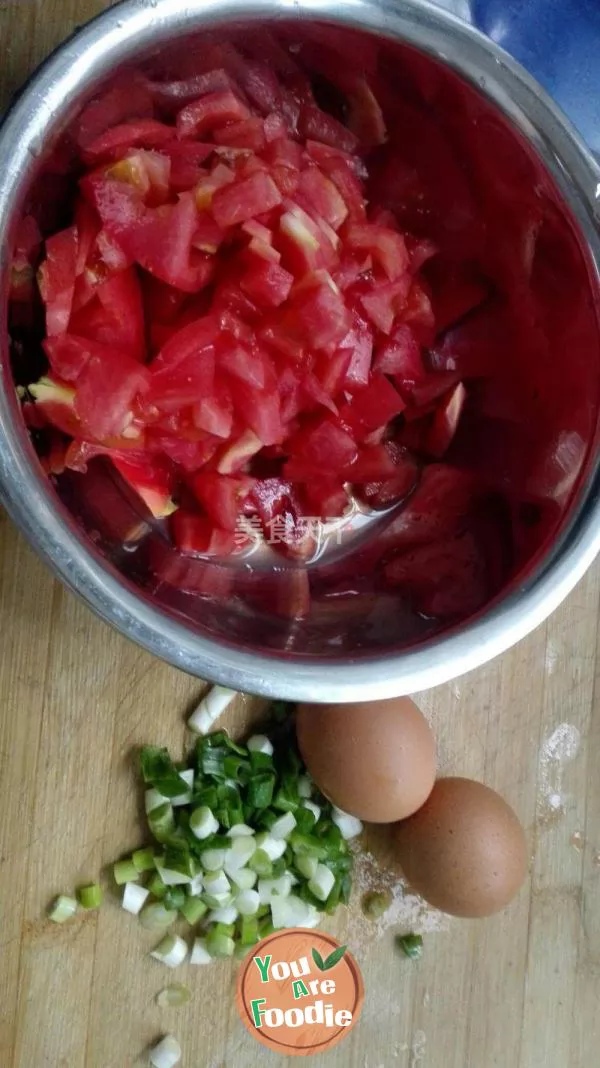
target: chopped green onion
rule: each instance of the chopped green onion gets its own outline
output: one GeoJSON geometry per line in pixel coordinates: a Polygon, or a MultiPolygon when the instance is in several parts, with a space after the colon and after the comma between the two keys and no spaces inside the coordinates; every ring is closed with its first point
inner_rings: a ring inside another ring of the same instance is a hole
{"type": "Polygon", "coordinates": [[[391,890],[387,889],[382,891],[371,891],[365,894],[362,899],[362,911],[369,919],[376,920],[383,916],[390,907],[393,901],[393,896],[391,890]]]}
{"type": "Polygon", "coordinates": [[[221,932],[219,925],[215,925],[207,934],[205,942],[206,949],[212,958],[223,959],[233,956],[235,945],[233,938],[231,936],[221,932]]]}
{"type": "Polygon", "coordinates": [[[319,863],[317,858],[301,854],[295,857],[295,866],[299,873],[307,880],[313,879],[319,863]]]}
{"type": "Polygon", "coordinates": [[[314,821],[316,824],[319,820],[321,815],[321,809],[319,805],[310,800],[305,800],[303,803],[303,808],[310,812],[314,817],[314,821]]]}
{"type": "Polygon", "coordinates": [[[204,870],[208,872],[217,872],[223,870],[223,867],[227,851],[224,849],[211,849],[203,852],[200,857],[201,864],[204,870]]]}
{"type": "Polygon", "coordinates": [[[267,937],[275,932],[275,928],[272,921],[270,917],[265,917],[259,924],[259,937],[261,940],[267,937]]]}
{"type": "Polygon", "coordinates": [[[253,889],[246,889],[237,894],[235,901],[235,906],[241,916],[254,916],[258,911],[260,904],[260,893],[253,889]]]}
{"type": "Polygon", "coordinates": [[[271,909],[273,925],[276,929],[294,927],[302,927],[306,925],[310,917],[309,905],[300,898],[295,895],[290,895],[286,897],[273,897],[271,901],[271,909]]]}
{"type": "Polygon", "coordinates": [[[228,878],[222,870],[220,871],[215,871],[207,872],[204,878],[204,885],[206,893],[214,895],[228,893],[230,892],[230,884],[228,878]]]}
{"type": "Polygon", "coordinates": [[[182,1051],[180,1045],[172,1035],[166,1035],[150,1052],[149,1058],[152,1068],[174,1068],[181,1061],[182,1051]]]}
{"type": "Polygon", "coordinates": [[[270,828],[270,836],[276,840],[287,839],[296,826],[296,820],[292,812],[287,812],[275,821],[270,828]]]}
{"type": "Polygon", "coordinates": [[[157,931],[163,930],[171,925],[177,918],[177,912],[167,909],[162,902],[158,901],[145,905],[138,916],[141,924],[146,930],[157,931]]]}
{"type": "Polygon", "coordinates": [[[190,897],[195,897],[201,894],[203,887],[203,874],[201,873],[192,877],[191,882],[186,886],[186,891],[190,897]]]}
{"type": "Polygon", "coordinates": [[[172,798],[170,803],[175,807],[181,807],[187,805],[191,802],[195,775],[193,769],[187,769],[179,772],[181,778],[187,785],[187,790],[182,791],[182,793],[172,798]]]}
{"type": "Polygon", "coordinates": [[[286,841],[283,839],[277,839],[267,832],[263,832],[256,837],[256,846],[265,853],[271,861],[275,861],[282,857],[286,849],[286,841]]]}
{"type": "Polygon", "coordinates": [[[187,955],[188,947],[184,939],[177,935],[166,935],[155,949],[150,954],[150,956],[171,968],[179,967],[184,961],[187,955]]]}
{"type": "Polygon", "coordinates": [[[269,876],[272,872],[272,862],[268,855],[262,848],[258,848],[250,859],[249,862],[249,867],[260,876],[269,876]]]}
{"type": "Polygon", "coordinates": [[[126,859],[116,862],[113,866],[113,873],[116,884],[120,886],[128,882],[133,882],[138,879],[140,873],[131,859],[126,859]]]}
{"type": "Polygon", "coordinates": [[[211,810],[208,806],[203,806],[193,810],[190,816],[189,826],[196,839],[203,840],[218,832],[219,828],[219,823],[211,810]]]}
{"type": "Polygon", "coordinates": [[[203,900],[198,897],[188,897],[179,908],[180,912],[190,926],[194,926],[203,918],[207,911],[207,906],[203,900]]]}
{"type": "Polygon", "coordinates": [[[154,836],[159,842],[163,842],[171,835],[175,828],[175,820],[173,808],[170,803],[166,802],[152,811],[148,816],[148,824],[151,831],[154,836]]]}
{"type": "Polygon", "coordinates": [[[258,752],[269,756],[273,756],[274,749],[272,744],[268,737],[260,734],[257,734],[250,737],[247,742],[247,747],[250,752],[258,752]]]}
{"type": "Polygon", "coordinates": [[[190,959],[190,963],[194,965],[203,965],[212,963],[213,959],[206,946],[206,938],[196,938],[193,945],[190,959]]]}
{"type": "Polygon", "coordinates": [[[249,868],[242,868],[231,873],[230,878],[231,880],[239,890],[251,890],[256,884],[258,877],[257,873],[249,868]]]}
{"type": "Polygon", "coordinates": [[[254,809],[265,809],[271,804],[276,778],[274,773],[265,772],[255,776],[249,783],[248,794],[248,802],[254,809]]]}
{"type": "Polygon", "coordinates": [[[141,751],[140,762],[143,777],[145,782],[156,789],[166,798],[175,798],[187,791],[188,784],[182,778],[174,764],[166,748],[161,748],[153,746],[144,746],[141,751]]]}
{"type": "Polygon", "coordinates": [[[192,996],[190,989],[184,984],[178,983],[174,983],[160,991],[156,998],[157,1005],[161,1008],[178,1008],[190,1002],[192,996]]]}
{"type": "Polygon", "coordinates": [[[148,884],[148,889],[151,894],[158,899],[163,900],[166,892],[166,888],[158,872],[155,872],[148,884]]]}
{"type": "Polygon", "coordinates": [[[237,824],[231,827],[227,832],[227,837],[231,838],[246,837],[254,836],[254,832],[252,828],[246,824],[242,823],[243,824],[237,824]]]}
{"type": "Polygon", "coordinates": [[[145,809],[147,816],[170,800],[153,787],[151,787],[145,791],[145,809]]]}
{"type": "Polygon", "coordinates": [[[332,871],[323,864],[319,863],[314,875],[308,882],[308,888],[321,902],[326,902],[335,882],[335,877],[332,871]]]}
{"type": "Polygon", "coordinates": [[[312,794],[312,784],[310,778],[306,775],[298,777],[297,788],[299,796],[304,799],[310,799],[312,794]]]}
{"type": "Polygon", "coordinates": [[[186,899],[184,891],[180,885],[174,885],[170,886],[167,886],[163,900],[165,908],[172,910],[180,910],[184,904],[186,899]]]}
{"type": "Polygon", "coordinates": [[[240,837],[233,839],[231,847],[225,852],[224,861],[224,867],[226,871],[235,871],[245,866],[254,854],[256,850],[256,843],[254,837],[240,837]]]}
{"type": "Polygon", "coordinates": [[[258,886],[258,892],[261,904],[272,904],[274,897],[284,897],[289,895],[295,880],[291,873],[286,873],[277,878],[265,878],[259,879],[258,886]]]}
{"type": "Polygon", "coordinates": [[[131,859],[134,866],[139,873],[141,873],[154,870],[154,850],[151,848],[143,848],[133,852],[131,859]]]}
{"type": "Polygon", "coordinates": [[[351,839],[362,833],[363,827],[362,823],[359,819],[352,815],[344,812],[334,806],[332,810],[332,821],[339,829],[344,839],[347,840],[351,839]]]}
{"type": "Polygon", "coordinates": [[[410,934],[402,936],[398,936],[396,940],[398,946],[406,956],[416,961],[422,957],[423,949],[423,940],[421,936],[416,934],[410,934]]]}
{"type": "Polygon", "coordinates": [[[54,923],[61,924],[72,918],[78,912],[78,903],[76,899],[65,895],[59,895],[54,901],[49,910],[48,915],[50,920],[54,923]]]}
{"type": "Polygon", "coordinates": [[[223,686],[215,685],[210,690],[202,699],[193,713],[188,720],[188,726],[193,732],[203,735],[207,734],[213,725],[238,695],[238,692],[223,686]]]}
{"type": "Polygon", "coordinates": [[[232,904],[230,905],[215,909],[210,912],[207,919],[209,923],[218,923],[226,925],[234,924],[236,919],[238,918],[238,909],[232,904]]]}
{"type": "Polygon", "coordinates": [[[213,909],[225,907],[233,902],[233,895],[230,893],[224,893],[212,894],[205,891],[202,895],[202,900],[209,908],[213,909]]]}
{"type": "Polygon", "coordinates": [[[240,913],[239,934],[240,941],[243,945],[248,946],[254,944],[258,941],[258,918],[254,915],[248,915],[240,913]]]}
{"type": "Polygon", "coordinates": [[[102,903],[103,897],[103,892],[100,884],[94,883],[78,888],[77,895],[80,905],[87,910],[91,910],[99,908],[102,903]]]}
{"type": "Polygon", "coordinates": [[[145,904],[150,893],[149,889],[147,889],[134,882],[129,882],[125,884],[122,902],[123,909],[134,915],[138,915],[145,904]]]}

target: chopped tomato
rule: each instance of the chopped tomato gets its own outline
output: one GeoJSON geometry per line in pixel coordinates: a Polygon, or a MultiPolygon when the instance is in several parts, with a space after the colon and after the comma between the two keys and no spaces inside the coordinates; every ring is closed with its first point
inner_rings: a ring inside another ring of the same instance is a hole
{"type": "Polygon", "coordinates": [[[195,496],[207,515],[217,527],[230,531],[234,531],[238,528],[243,502],[250,492],[253,485],[253,480],[247,476],[237,477],[224,475],[214,472],[200,472],[192,478],[191,486],[195,496]]]}
{"type": "Polygon", "coordinates": [[[78,375],[74,406],[85,432],[94,439],[101,441],[122,434],[132,420],[132,407],[136,396],[148,390],[148,374],[138,363],[125,353],[106,347],[101,355],[93,354],[78,375]]]}
{"type": "Polygon", "coordinates": [[[171,529],[175,545],[180,552],[191,555],[226,556],[236,551],[236,535],[232,532],[219,528],[207,517],[186,512],[180,508],[171,517],[171,529]]]}
{"type": "Polygon", "coordinates": [[[177,115],[177,127],[178,135],[183,138],[198,137],[227,124],[245,120],[250,117],[250,112],[243,102],[230,89],[206,94],[183,108],[177,115]]]}
{"type": "Polygon", "coordinates": [[[211,211],[218,225],[225,228],[247,221],[264,212],[269,211],[281,203],[281,195],[276,185],[265,172],[260,171],[243,181],[222,187],[215,192],[211,204],[211,211]]]}

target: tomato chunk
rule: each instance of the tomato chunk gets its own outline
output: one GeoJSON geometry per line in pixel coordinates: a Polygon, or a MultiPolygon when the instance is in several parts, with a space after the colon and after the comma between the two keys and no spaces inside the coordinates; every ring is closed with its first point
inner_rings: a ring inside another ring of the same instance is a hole
{"type": "Polygon", "coordinates": [[[240,182],[222,187],[214,194],[211,205],[211,211],[219,226],[226,228],[245,222],[262,213],[270,210],[280,204],[282,200],[279,190],[268,174],[261,171],[240,182]]]}
{"type": "Polygon", "coordinates": [[[177,119],[177,130],[180,137],[185,138],[198,137],[224,125],[248,119],[250,115],[248,108],[230,89],[212,93],[208,93],[197,100],[184,106],[178,114],[177,119]]]}

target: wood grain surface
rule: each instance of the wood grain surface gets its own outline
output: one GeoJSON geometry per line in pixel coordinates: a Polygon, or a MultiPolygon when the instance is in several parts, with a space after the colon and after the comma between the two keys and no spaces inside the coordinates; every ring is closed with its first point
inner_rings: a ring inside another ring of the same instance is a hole
{"type": "MultiPolygon", "coordinates": [[[[180,754],[188,741],[184,713],[202,695],[204,684],[161,663],[111,631],[51,577],[2,512],[0,526],[0,1068],[129,1068],[147,1063],[144,1051],[165,1031],[176,1033],[184,1049],[183,1068],[250,1068],[289,1060],[265,1051],[244,1031],[233,1004],[235,969],[228,964],[169,973],[146,957],[153,940],[118,905],[105,866],[141,841],[140,806],[132,753],[141,743],[165,744],[180,754]],[[106,906],[59,928],[45,921],[45,908],[53,896],[100,875],[106,887],[106,906]],[[194,998],[183,1010],[159,1010],[154,997],[174,977],[190,984],[194,998]]],[[[361,1021],[346,1041],[320,1060],[332,1068],[590,1068],[600,1064],[600,722],[597,685],[600,570],[596,566],[552,619],[512,651],[482,670],[418,698],[437,732],[442,770],[479,778],[503,793],[521,816],[531,845],[531,877],[517,901],[501,915],[483,922],[452,922],[426,937],[423,961],[415,964],[399,957],[392,937],[403,925],[367,932],[357,904],[333,926],[355,952],[365,977],[366,999],[361,1021]]],[[[69,32],[107,4],[87,0],[0,0],[0,102],[3,106],[36,63],[69,32]]],[[[242,697],[226,724],[239,732],[260,712],[260,703],[242,697]]]]}

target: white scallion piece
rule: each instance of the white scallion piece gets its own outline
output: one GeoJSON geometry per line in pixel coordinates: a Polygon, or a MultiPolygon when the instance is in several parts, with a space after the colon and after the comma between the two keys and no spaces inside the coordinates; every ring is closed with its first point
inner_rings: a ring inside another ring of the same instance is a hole
{"type": "Polygon", "coordinates": [[[225,871],[230,874],[246,866],[256,849],[255,839],[252,837],[241,837],[233,840],[231,848],[226,851],[224,858],[223,866],[225,871]]]}
{"type": "Polygon", "coordinates": [[[60,895],[54,901],[48,912],[49,919],[56,923],[61,924],[72,918],[78,912],[78,903],[76,899],[65,895],[60,895]]]}
{"type": "Polygon", "coordinates": [[[185,960],[188,952],[188,948],[187,944],[183,938],[177,935],[167,935],[151,953],[151,957],[171,968],[179,967],[185,960]]]}
{"type": "Polygon", "coordinates": [[[241,891],[235,898],[235,905],[238,911],[241,916],[252,916],[256,914],[260,906],[260,894],[255,890],[250,888],[241,891]]]}
{"type": "Polygon", "coordinates": [[[289,836],[296,826],[296,820],[292,812],[287,812],[277,819],[272,825],[269,832],[271,837],[277,840],[285,839],[289,836]]]}
{"type": "Polygon", "coordinates": [[[269,833],[264,832],[256,836],[256,848],[262,850],[268,857],[272,861],[278,860],[284,854],[287,847],[285,839],[275,839],[269,833]]]}
{"type": "Polygon", "coordinates": [[[263,878],[258,881],[258,891],[261,904],[271,904],[274,897],[287,897],[290,893],[295,881],[291,873],[286,872],[277,878],[263,878]]]}
{"type": "Polygon", "coordinates": [[[181,1047],[176,1039],[171,1035],[167,1035],[151,1050],[149,1058],[152,1068],[173,1068],[180,1063],[182,1055],[181,1047]]]}
{"type": "Polygon", "coordinates": [[[169,886],[186,885],[190,883],[192,878],[191,876],[173,869],[166,868],[159,858],[156,858],[155,865],[157,870],[165,886],[169,886]]]}
{"type": "Polygon", "coordinates": [[[219,828],[219,823],[210,808],[206,806],[202,806],[193,810],[190,817],[189,825],[191,830],[195,837],[201,840],[205,839],[218,832],[219,828]]]}
{"type": "Polygon", "coordinates": [[[257,873],[248,868],[242,868],[231,873],[230,877],[233,884],[242,891],[251,889],[256,885],[258,878],[257,873]]]}
{"type": "Polygon", "coordinates": [[[226,709],[238,695],[238,691],[233,690],[223,686],[215,685],[211,689],[200,702],[188,721],[189,728],[196,733],[203,735],[209,733],[212,727],[226,709]]]}
{"type": "Polygon", "coordinates": [[[203,938],[196,938],[193,944],[190,960],[191,965],[203,965],[212,963],[213,959],[208,951],[206,947],[206,940],[203,938]]]}
{"type": "Polygon", "coordinates": [[[233,904],[222,908],[215,909],[210,912],[209,913],[207,918],[209,922],[220,923],[227,925],[234,924],[239,915],[238,910],[233,904]]]}
{"type": "Polygon", "coordinates": [[[309,917],[305,923],[298,924],[298,926],[305,927],[313,929],[319,926],[321,919],[321,915],[314,905],[310,904],[309,907],[309,917]]]}
{"type": "Polygon", "coordinates": [[[200,895],[203,889],[204,884],[202,872],[192,877],[191,881],[187,887],[187,892],[189,896],[195,897],[200,895]]]}
{"type": "Polygon", "coordinates": [[[149,890],[132,881],[125,884],[122,902],[122,908],[133,915],[138,915],[143,907],[149,895],[149,890]]]}
{"type": "Polygon", "coordinates": [[[204,876],[204,888],[206,893],[213,895],[228,894],[230,891],[230,882],[223,870],[206,872],[204,876]]]}
{"type": "Polygon", "coordinates": [[[339,829],[344,839],[349,840],[361,834],[363,830],[363,824],[358,818],[342,811],[334,806],[332,810],[332,820],[339,829]]]}
{"type": "Polygon", "coordinates": [[[266,735],[257,734],[250,737],[247,742],[247,748],[251,751],[259,752],[272,757],[274,751],[273,746],[270,740],[266,735]]]}
{"type": "Polygon", "coordinates": [[[207,872],[220,872],[223,868],[227,852],[225,849],[220,849],[216,848],[204,851],[200,856],[200,862],[203,868],[207,872]]]}
{"type": "Polygon", "coordinates": [[[312,783],[308,776],[304,775],[299,777],[297,787],[299,796],[306,799],[310,799],[312,792],[312,783]]]}
{"type": "Polygon", "coordinates": [[[307,855],[300,854],[295,857],[295,864],[299,872],[305,879],[309,880],[315,876],[319,861],[314,857],[307,855]]]}
{"type": "Polygon", "coordinates": [[[274,897],[271,902],[271,910],[273,926],[276,928],[301,927],[305,925],[309,918],[309,905],[294,894],[287,897],[274,897]]]}
{"type": "Polygon", "coordinates": [[[203,902],[211,909],[223,908],[233,903],[234,899],[232,893],[220,893],[214,894],[207,892],[203,892],[202,897],[203,902]]]}
{"type": "Polygon", "coordinates": [[[178,807],[190,804],[192,798],[192,794],[194,782],[194,769],[187,769],[179,772],[181,778],[187,785],[188,789],[181,794],[171,799],[171,806],[178,807]]]}
{"type": "Polygon", "coordinates": [[[314,802],[310,800],[305,800],[303,803],[303,807],[310,811],[315,817],[315,822],[318,822],[321,814],[321,807],[314,802]]]}
{"type": "Polygon", "coordinates": [[[145,791],[145,808],[146,814],[149,814],[166,803],[170,803],[170,799],[162,795],[158,790],[152,787],[145,791]]]}
{"type": "Polygon", "coordinates": [[[254,836],[254,830],[246,824],[236,824],[227,831],[227,836],[232,839],[242,837],[247,837],[254,836]]]}
{"type": "Polygon", "coordinates": [[[308,888],[319,900],[325,902],[334,886],[335,881],[335,877],[332,871],[323,864],[319,863],[314,875],[308,882],[308,888]]]}

